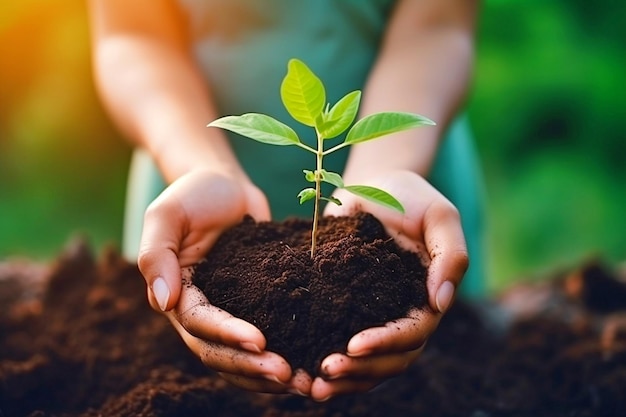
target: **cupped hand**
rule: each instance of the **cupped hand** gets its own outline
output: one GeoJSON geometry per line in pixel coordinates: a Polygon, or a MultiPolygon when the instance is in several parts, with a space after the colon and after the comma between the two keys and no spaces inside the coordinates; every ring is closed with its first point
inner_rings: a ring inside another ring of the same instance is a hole
{"type": "Polygon", "coordinates": [[[261,331],[251,324],[235,317],[211,304],[200,290],[191,284],[189,266],[199,262],[215,243],[222,232],[240,222],[247,213],[259,221],[270,219],[269,205],[263,193],[247,179],[207,170],[197,170],[189,173],[175,181],[150,205],[145,214],[138,260],[138,266],[148,285],[148,298],[153,309],[164,312],[190,349],[199,357],[206,366],[219,372],[225,379],[238,386],[250,390],[266,392],[293,392],[309,394],[312,379],[303,372],[292,372],[288,363],[279,355],[265,350],[266,340],[261,331]]]}
{"type": "Polygon", "coordinates": [[[418,358],[428,338],[435,330],[443,314],[453,302],[455,292],[468,266],[468,256],[458,210],[441,194],[419,175],[409,171],[392,171],[360,182],[360,184],[378,187],[390,193],[402,203],[405,209],[404,215],[359,198],[343,190],[336,190],[335,195],[343,204],[339,206],[330,203],[326,208],[325,215],[350,215],[357,211],[370,212],[381,221],[390,235],[404,248],[416,252],[428,267],[427,289],[429,293],[427,307],[410,311],[407,317],[392,322],[382,327],[366,329],[350,339],[346,354],[332,353],[321,362],[320,373],[324,376],[313,379],[310,395],[314,400],[323,401],[337,394],[369,390],[390,377],[399,374],[418,358]]]}

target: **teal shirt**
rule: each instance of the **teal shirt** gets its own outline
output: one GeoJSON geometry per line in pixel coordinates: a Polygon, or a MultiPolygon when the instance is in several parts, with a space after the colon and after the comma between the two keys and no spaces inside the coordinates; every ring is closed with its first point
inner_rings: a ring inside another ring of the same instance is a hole
{"type": "MultiPolygon", "coordinates": [[[[192,38],[196,41],[194,52],[209,83],[221,113],[227,115],[258,112],[270,115],[294,128],[303,141],[315,146],[315,131],[292,120],[282,104],[279,89],[290,58],[298,58],[307,64],[325,84],[328,102],[334,103],[347,93],[362,88],[374,60],[391,5],[391,1],[333,0],[298,1],[288,0],[246,0],[212,1],[182,0],[190,17],[192,38]]],[[[296,197],[299,191],[307,185],[301,173],[302,169],[314,169],[315,159],[309,154],[295,147],[270,147],[230,133],[232,146],[245,170],[268,197],[274,218],[281,219],[290,215],[309,216],[309,206],[299,206],[296,197]]],[[[347,150],[325,158],[326,169],[341,172],[347,157],[347,150]]]]}
{"type": "MultiPolygon", "coordinates": [[[[235,115],[251,112],[265,113],[293,127],[304,142],[314,145],[314,129],[294,122],[281,103],[279,89],[290,58],[298,58],[307,64],[325,84],[328,103],[334,103],[350,91],[363,89],[367,77],[374,62],[393,1],[373,0],[325,0],[305,1],[283,0],[178,0],[188,17],[195,57],[210,86],[221,115],[235,115]]],[[[458,207],[461,212],[472,263],[463,284],[463,292],[480,294],[483,288],[480,235],[481,193],[478,167],[466,123],[460,119],[453,124],[441,145],[430,179],[432,183],[458,207]]],[[[314,169],[315,159],[297,147],[272,147],[230,133],[231,144],[243,167],[255,183],[267,194],[274,219],[282,219],[289,216],[310,217],[310,205],[301,206],[296,197],[301,188],[309,186],[301,173],[302,169],[314,169]]],[[[126,223],[125,251],[132,256],[136,253],[142,218],[146,206],[164,187],[150,159],[139,151],[131,172],[126,223]]],[[[343,150],[325,158],[325,168],[337,172],[343,172],[348,150],[343,150]]]]}

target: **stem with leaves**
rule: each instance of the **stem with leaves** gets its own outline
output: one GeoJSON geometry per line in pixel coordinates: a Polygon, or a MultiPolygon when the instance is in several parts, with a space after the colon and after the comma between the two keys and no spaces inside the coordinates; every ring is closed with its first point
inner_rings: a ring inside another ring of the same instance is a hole
{"type": "Polygon", "coordinates": [[[323,167],[323,157],[344,147],[378,138],[393,133],[435,123],[424,116],[403,112],[382,112],[367,116],[353,124],[360,104],[361,92],[356,90],[347,94],[331,107],[326,101],[326,93],[323,83],[301,60],[291,59],[288,64],[288,70],[280,89],[282,102],[289,113],[295,120],[314,129],[316,134],[316,149],[304,144],[292,128],[267,115],[256,113],[249,113],[238,116],[226,116],[213,121],[207,126],[222,128],[263,143],[281,146],[297,146],[316,155],[316,167],[314,171],[304,170],[305,180],[314,184],[313,188],[304,188],[298,195],[301,204],[309,200],[314,199],[314,207],[311,243],[311,257],[315,256],[321,199],[337,204],[342,204],[337,198],[331,196],[327,197],[321,195],[321,183],[325,182],[366,199],[403,213],[404,209],[400,202],[388,193],[375,187],[360,185],[344,185],[342,177],[338,173],[326,171],[323,167]],[[347,131],[345,139],[340,143],[324,151],[325,141],[336,137],[347,131]]]}
{"type": "MultiPolygon", "coordinates": [[[[321,173],[323,168],[323,138],[318,132],[317,139],[318,148],[316,154],[316,169],[314,173],[315,179],[314,183],[315,185],[314,209],[313,218],[312,229],[311,250],[310,248],[311,257],[313,257],[315,253],[317,240],[317,227],[319,222],[320,204],[322,196],[321,195],[321,187],[322,177],[321,173]]],[[[302,198],[300,198],[300,204],[302,204],[302,198]]]]}

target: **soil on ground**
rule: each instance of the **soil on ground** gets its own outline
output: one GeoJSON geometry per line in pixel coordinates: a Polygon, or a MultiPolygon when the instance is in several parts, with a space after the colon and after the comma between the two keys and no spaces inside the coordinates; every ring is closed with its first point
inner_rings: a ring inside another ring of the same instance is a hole
{"type": "Polygon", "coordinates": [[[107,250],[95,256],[86,244],[79,242],[69,246],[52,265],[20,260],[0,262],[0,417],[192,416],[265,417],[414,416],[535,416],[626,416],[626,287],[623,276],[600,262],[586,262],[545,278],[541,283],[515,286],[502,295],[475,303],[457,301],[430,340],[421,358],[410,369],[367,393],[341,396],[320,404],[294,395],[281,396],[246,392],[227,384],[190,353],[166,318],[150,309],[146,300],[144,281],[135,265],[124,261],[115,250],[107,250]]]}

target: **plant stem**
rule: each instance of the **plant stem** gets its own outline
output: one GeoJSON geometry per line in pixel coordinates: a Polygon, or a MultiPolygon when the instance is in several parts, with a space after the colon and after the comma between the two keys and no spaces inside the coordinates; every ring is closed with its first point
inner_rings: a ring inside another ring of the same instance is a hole
{"type": "Polygon", "coordinates": [[[315,192],[314,211],[312,228],[311,239],[311,258],[313,258],[315,254],[317,241],[317,232],[319,220],[319,216],[321,196],[321,182],[322,162],[324,154],[323,151],[323,136],[317,131],[317,145],[316,160],[315,183],[315,192]]]}

